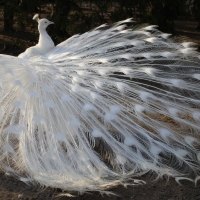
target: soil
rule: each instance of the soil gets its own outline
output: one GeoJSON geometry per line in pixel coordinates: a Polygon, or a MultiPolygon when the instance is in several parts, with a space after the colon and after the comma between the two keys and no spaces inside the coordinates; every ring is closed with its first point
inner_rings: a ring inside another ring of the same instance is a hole
{"type": "MultiPolygon", "coordinates": [[[[124,186],[119,186],[115,188],[111,188],[109,191],[113,192],[117,195],[111,195],[109,196],[104,194],[103,197],[100,193],[94,192],[86,193],[81,195],[75,194],[76,195],[72,200],[103,200],[107,199],[112,200],[177,200],[200,200],[200,184],[195,185],[195,184],[189,181],[182,181],[180,186],[174,179],[165,180],[167,179],[160,179],[156,181],[149,181],[143,185],[128,186],[126,189],[124,186]]],[[[46,188],[42,188],[38,186],[28,185],[16,179],[2,173],[0,175],[0,200],[52,200],[56,199],[63,200],[72,199],[71,197],[63,196],[67,192],[63,192],[59,189],[46,188]]],[[[22,52],[28,47],[34,45],[37,41],[36,34],[29,32],[22,32],[12,33],[8,34],[3,31],[2,10],[0,7],[0,54],[7,54],[16,56],[22,52]]],[[[200,48],[200,31],[197,31],[196,28],[198,23],[193,20],[188,20],[180,19],[175,21],[176,36],[187,37],[187,41],[195,42],[200,48]]]]}
{"type": "Polygon", "coordinates": [[[24,183],[17,180],[12,177],[6,176],[2,173],[0,176],[0,199],[3,200],[200,200],[200,187],[198,184],[195,188],[194,183],[187,181],[182,181],[182,186],[177,183],[174,179],[167,180],[161,179],[157,181],[150,181],[143,185],[129,186],[126,188],[122,186],[119,186],[115,188],[112,188],[108,191],[116,193],[114,195],[105,195],[107,194],[102,195],[98,192],[94,192],[86,193],[81,195],[75,194],[75,197],[58,196],[62,194],[64,195],[66,194],[59,189],[55,189],[47,188],[43,190],[37,186],[27,185],[24,183]]]}

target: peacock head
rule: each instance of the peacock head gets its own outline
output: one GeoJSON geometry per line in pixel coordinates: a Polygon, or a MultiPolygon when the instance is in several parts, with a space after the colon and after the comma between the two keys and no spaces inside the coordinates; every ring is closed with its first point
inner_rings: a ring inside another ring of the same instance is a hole
{"type": "Polygon", "coordinates": [[[40,19],[38,23],[38,27],[41,29],[46,29],[48,25],[53,24],[55,23],[53,22],[52,22],[44,18],[42,19],[40,19]]]}
{"type": "Polygon", "coordinates": [[[34,14],[33,20],[36,20],[38,23],[38,27],[41,31],[41,29],[46,29],[48,25],[53,24],[55,23],[53,22],[52,22],[44,18],[43,19],[39,19],[39,15],[37,13],[35,16],[34,14]]]}

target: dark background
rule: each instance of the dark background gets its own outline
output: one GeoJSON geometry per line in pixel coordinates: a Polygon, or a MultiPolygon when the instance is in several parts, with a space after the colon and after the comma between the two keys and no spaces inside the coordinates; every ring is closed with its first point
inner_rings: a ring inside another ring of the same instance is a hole
{"type": "Polygon", "coordinates": [[[171,33],[176,36],[183,35],[189,37],[198,44],[200,39],[199,35],[200,25],[200,0],[83,0],[20,0],[0,0],[0,53],[4,53],[8,54],[17,55],[22,52],[28,47],[35,45],[38,41],[37,22],[31,19],[35,13],[39,13],[42,19],[44,17],[55,22],[55,25],[48,27],[48,31],[56,44],[57,44],[73,35],[77,33],[83,33],[91,29],[104,23],[110,24],[131,17],[139,23],[146,23],[158,25],[161,31],[171,33]]]}
{"type": "MultiPolygon", "coordinates": [[[[56,23],[48,27],[48,31],[56,44],[77,33],[83,33],[91,29],[104,23],[110,24],[117,21],[132,17],[139,23],[159,24],[159,29],[165,32],[171,33],[176,37],[189,38],[184,40],[195,42],[200,47],[200,0],[108,0],[25,0],[0,0],[0,53],[12,55],[16,56],[22,52],[27,48],[36,44],[38,40],[37,22],[32,20],[34,14],[39,13],[41,18],[45,17],[56,23]]],[[[195,184],[188,181],[182,181],[183,186],[178,185],[174,179],[159,179],[159,181],[148,181],[146,185],[138,186],[130,186],[126,188],[122,186],[109,189],[119,196],[102,196],[98,193],[92,192],[81,195],[75,198],[70,198],[65,196],[57,197],[63,192],[59,189],[43,188],[40,186],[27,185],[17,180],[2,173],[0,176],[0,200],[52,200],[56,199],[65,200],[69,199],[80,200],[100,200],[104,199],[117,200],[171,200],[200,200],[200,187],[198,183],[195,188],[195,184]]]]}

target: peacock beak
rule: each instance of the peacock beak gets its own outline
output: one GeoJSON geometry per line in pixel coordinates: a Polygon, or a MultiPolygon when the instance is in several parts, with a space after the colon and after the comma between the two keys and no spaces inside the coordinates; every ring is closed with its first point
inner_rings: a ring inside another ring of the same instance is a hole
{"type": "Polygon", "coordinates": [[[54,24],[54,22],[49,21],[49,24],[54,24]]]}

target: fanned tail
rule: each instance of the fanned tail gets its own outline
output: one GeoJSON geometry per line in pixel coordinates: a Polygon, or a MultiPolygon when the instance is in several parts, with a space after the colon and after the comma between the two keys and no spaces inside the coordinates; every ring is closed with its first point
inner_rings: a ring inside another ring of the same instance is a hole
{"type": "Polygon", "coordinates": [[[1,135],[0,146],[1,150],[0,163],[2,168],[7,172],[15,175],[24,181],[36,181],[43,185],[82,192],[90,190],[100,191],[112,186],[125,183],[128,179],[152,171],[159,176],[167,175],[180,178],[192,176],[193,179],[199,175],[199,165],[200,155],[198,149],[199,144],[200,118],[200,57],[194,48],[194,44],[186,42],[178,43],[165,34],[157,30],[155,26],[138,26],[134,28],[127,26],[133,20],[129,19],[118,23],[111,27],[104,25],[82,35],[76,35],[60,44],[44,57],[35,57],[28,61],[7,56],[1,56],[0,73],[2,90],[0,98],[1,106],[1,135]]]}

